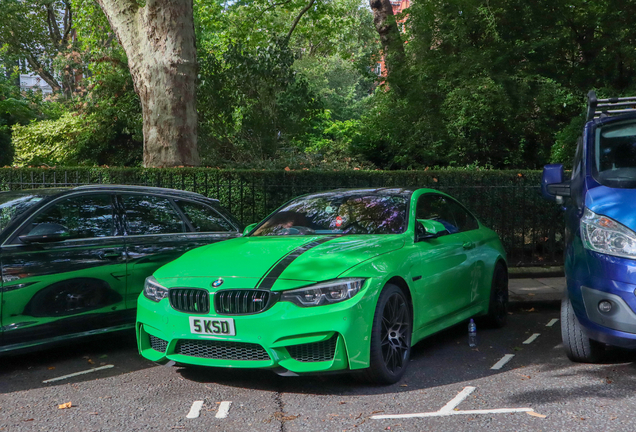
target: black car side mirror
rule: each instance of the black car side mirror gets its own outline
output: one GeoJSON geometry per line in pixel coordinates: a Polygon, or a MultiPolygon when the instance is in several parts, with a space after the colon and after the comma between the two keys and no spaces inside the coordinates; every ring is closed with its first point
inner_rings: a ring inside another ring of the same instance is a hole
{"type": "Polygon", "coordinates": [[[24,243],[28,244],[37,243],[47,243],[63,241],[69,239],[70,235],[67,233],[56,233],[54,234],[32,235],[27,235],[19,236],[19,240],[24,243]]]}
{"type": "Polygon", "coordinates": [[[44,243],[64,241],[71,238],[71,234],[65,226],[55,223],[41,223],[36,226],[26,235],[19,236],[20,241],[27,244],[36,243],[44,243]]]}

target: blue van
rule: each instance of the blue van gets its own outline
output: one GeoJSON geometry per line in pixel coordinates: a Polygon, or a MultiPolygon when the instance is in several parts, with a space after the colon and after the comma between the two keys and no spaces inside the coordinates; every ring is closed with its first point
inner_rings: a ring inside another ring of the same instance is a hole
{"type": "Polygon", "coordinates": [[[600,361],[607,345],[636,349],[636,97],[599,99],[592,90],[588,95],[587,117],[582,136],[579,138],[570,180],[565,180],[562,164],[547,165],[544,169],[541,188],[543,196],[565,206],[565,271],[567,287],[561,306],[561,324],[563,344],[568,357],[573,361],[594,363],[600,361]]]}

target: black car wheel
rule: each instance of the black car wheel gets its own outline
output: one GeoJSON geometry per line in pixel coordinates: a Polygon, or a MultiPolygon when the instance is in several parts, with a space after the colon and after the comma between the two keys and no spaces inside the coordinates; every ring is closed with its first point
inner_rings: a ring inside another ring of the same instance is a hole
{"type": "Polygon", "coordinates": [[[361,372],[358,377],[371,382],[385,384],[391,384],[400,380],[404,373],[410,358],[412,326],[411,309],[409,303],[401,289],[394,285],[388,284],[381,292],[376,309],[371,334],[370,367],[361,372]]]}
{"type": "Polygon", "coordinates": [[[561,306],[561,328],[563,344],[568,358],[574,362],[593,363],[597,363],[602,359],[604,351],[604,345],[587,337],[574,312],[570,299],[566,296],[562,301],[561,306]]]}
{"type": "Polygon", "coordinates": [[[486,319],[488,324],[496,328],[500,328],[504,326],[507,321],[509,296],[508,287],[508,275],[504,266],[500,264],[496,264],[494,272],[491,287],[488,313],[486,319]]]}

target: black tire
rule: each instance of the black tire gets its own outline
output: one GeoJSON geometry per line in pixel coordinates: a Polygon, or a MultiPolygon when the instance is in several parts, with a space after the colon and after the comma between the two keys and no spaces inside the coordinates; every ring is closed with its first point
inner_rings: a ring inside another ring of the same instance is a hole
{"type": "Polygon", "coordinates": [[[409,362],[411,347],[412,325],[411,307],[405,295],[399,287],[388,283],[382,291],[377,304],[371,331],[370,362],[370,367],[353,375],[360,380],[380,384],[392,384],[398,382],[402,377],[409,362]]]}
{"type": "Polygon", "coordinates": [[[509,297],[508,286],[508,274],[505,267],[501,264],[496,264],[492,279],[489,306],[485,320],[488,325],[497,328],[504,327],[507,321],[509,297]]]}
{"type": "Polygon", "coordinates": [[[568,358],[574,362],[593,363],[597,363],[602,359],[604,351],[604,345],[587,337],[574,312],[570,299],[566,296],[562,301],[561,306],[561,328],[563,344],[568,358]]]}

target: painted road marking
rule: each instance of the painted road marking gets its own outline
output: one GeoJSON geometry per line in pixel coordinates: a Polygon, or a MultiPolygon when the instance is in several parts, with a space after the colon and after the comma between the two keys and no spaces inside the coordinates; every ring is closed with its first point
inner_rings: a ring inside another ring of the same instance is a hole
{"type": "Polygon", "coordinates": [[[500,369],[514,357],[514,354],[505,354],[503,358],[498,361],[492,368],[491,366],[491,370],[498,370],[500,369]]]}
{"type": "Polygon", "coordinates": [[[467,386],[454,398],[450,401],[443,407],[438,412],[448,413],[454,410],[454,408],[458,405],[470,395],[476,388],[471,386],[467,386]]]}
{"type": "Polygon", "coordinates": [[[84,371],[74,373],[47,380],[41,382],[45,383],[48,383],[62,380],[85,374],[91,373],[102,370],[112,368],[115,366],[113,365],[107,365],[95,368],[84,371]]]}
{"type": "Polygon", "coordinates": [[[203,401],[194,401],[190,410],[186,417],[186,418],[191,419],[198,418],[200,414],[200,412],[203,406],[203,401]]]}
{"type": "Polygon", "coordinates": [[[220,403],[219,408],[215,417],[218,418],[226,418],[228,415],[231,403],[233,403],[230,401],[224,401],[220,403]]]}
{"type": "Polygon", "coordinates": [[[546,325],[547,327],[551,327],[559,321],[560,320],[555,318],[553,319],[547,324],[546,325]]]}
{"type": "Polygon", "coordinates": [[[421,413],[396,415],[383,415],[371,416],[371,419],[398,419],[413,418],[438,417],[456,415],[467,415],[490,414],[504,413],[527,412],[534,412],[534,410],[530,408],[505,408],[495,409],[473,410],[456,410],[454,408],[477,388],[468,386],[464,388],[459,394],[438,411],[421,413]]]}
{"type": "Polygon", "coordinates": [[[539,333],[534,333],[533,335],[528,338],[528,339],[523,342],[523,344],[529,344],[536,340],[540,335],[539,333]]]}

